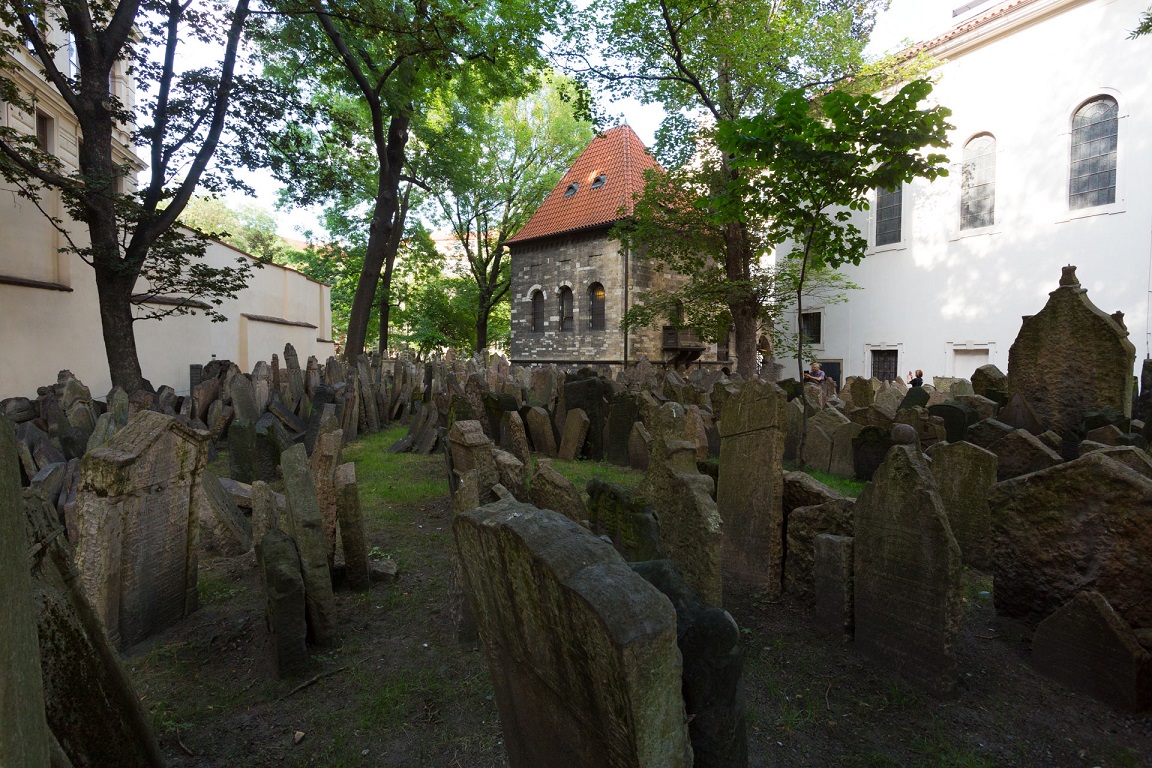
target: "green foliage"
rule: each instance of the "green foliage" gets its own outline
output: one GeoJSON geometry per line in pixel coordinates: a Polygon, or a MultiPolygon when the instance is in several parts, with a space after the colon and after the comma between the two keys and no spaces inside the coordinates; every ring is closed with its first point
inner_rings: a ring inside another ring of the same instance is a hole
{"type": "Polygon", "coordinates": [[[384,431],[366,436],[348,445],[344,452],[344,459],[357,463],[357,478],[366,517],[386,515],[391,506],[408,506],[430,501],[449,493],[446,473],[435,479],[428,479],[427,466],[431,460],[443,465],[443,459],[438,456],[423,456],[412,454],[389,454],[386,449],[406,434],[407,426],[398,424],[384,431]]]}
{"type": "Polygon", "coordinates": [[[1152,8],[1141,13],[1139,24],[1129,35],[1129,39],[1133,39],[1150,34],[1152,34],[1152,8]]]}
{"type": "Polygon", "coordinates": [[[569,480],[583,493],[591,480],[595,479],[624,486],[628,488],[638,488],[644,477],[644,473],[639,471],[620,467],[606,462],[553,460],[552,465],[554,469],[569,480]]]}
{"type": "Polygon", "coordinates": [[[221,240],[265,262],[284,264],[293,252],[286,242],[277,233],[277,221],[271,212],[254,203],[242,203],[237,205],[215,197],[194,196],[189,202],[180,217],[181,223],[196,229],[211,237],[221,240]]]}

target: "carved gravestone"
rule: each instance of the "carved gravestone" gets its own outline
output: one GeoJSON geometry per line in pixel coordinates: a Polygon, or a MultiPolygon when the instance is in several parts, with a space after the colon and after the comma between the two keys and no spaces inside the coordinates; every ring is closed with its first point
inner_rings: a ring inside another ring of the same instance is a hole
{"type": "Polygon", "coordinates": [[[652,438],[648,431],[640,421],[633,423],[628,442],[628,454],[629,466],[633,469],[644,471],[649,467],[652,438]]]}
{"type": "Polygon", "coordinates": [[[962,613],[960,576],[962,558],[932,477],[921,454],[912,446],[894,446],[855,505],[854,570],[854,617],[856,646],[863,655],[936,695],[946,697],[956,693],[956,663],[954,645],[962,613]]]}
{"type": "Polygon", "coordinates": [[[813,601],[815,548],[815,540],[823,534],[852,537],[854,531],[853,512],[855,499],[840,499],[813,506],[801,507],[791,510],[786,517],[786,547],[787,555],[784,571],[784,588],[789,594],[809,603],[813,601]]]}
{"type": "Polygon", "coordinates": [[[300,560],[295,543],[288,535],[278,530],[271,530],[264,535],[258,546],[259,567],[266,598],[266,621],[273,662],[278,677],[285,678],[300,674],[307,670],[309,660],[306,643],[307,635],[305,592],[300,560]]]}
{"type": "Polygon", "coordinates": [[[284,488],[288,511],[283,520],[284,529],[294,540],[300,556],[302,577],[305,589],[305,602],[309,639],[318,646],[332,646],[337,641],[336,614],[323,521],[314,482],[303,445],[298,444],[284,452],[281,461],[284,477],[284,488]]]}
{"type": "Polygon", "coordinates": [[[467,590],[486,649],[510,767],[570,766],[687,768],[693,763],[682,697],[682,671],[674,610],[668,600],[629,568],[611,546],[563,516],[516,502],[502,501],[456,515],[453,528],[467,590]]]}
{"type": "Polygon", "coordinates": [[[241,554],[250,550],[253,546],[253,540],[251,524],[222,486],[219,477],[206,467],[202,472],[198,500],[200,535],[201,545],[208,549],[230,556],[241,554]]]}
{"type": "Polygon", "coordinates": [[[786,393],[776,385],[756,379],[745,381],[738,392],[727,398],[719,425],[721,437],[720,465],[721,469],[717,495],[717,507],[723,510],[724,527],[723,568],[741,581],[764,586],[773,595],[779,593],[781,577],[783,536],[783,481],[782,464],[786,423],[786,393]]]}
{"type": "Polygon", "coordinates": [[[1032,641],[1032,664],[1043,674],[1073,689],[1120,708],[1136,711],[1152,706],[1152,656],[1140,645],[1131,629],[1114,611],[1102,595],[1094,591],[1085,591],[1077,594],[1066,604],[1038,625],[1032,641]]]}
{"type": "Polygon", "coordinates": [[[570,481],[554,469],[549,461],[538,459],[529,480],[529,498],[532,504],[541,509],[547,509],[560,513],[578,524],[587,519],[587,513],[580,490],[570,481]]]}
{"type": "Polygon", "coordinates": [[[530,452],[524,424],[520,414],[515,411],[505,412],[502,418],[500,437],[500,447],[513,455],[526,465],[530,460],[530,452]]]}
{"type": "Polygon", "coordinates": [[[822,534],[815,537],[813,567],[814,621],[825,631],[836,634],[851,635],[853,631],[853,537],[822,534]]]}
{"type": "Polygon", "coordinates": [[[558,458],[567,461],[572,461],[581,455],[590,430],[590,421],[588,416],[581,408],[570,408],[566,414],[563,435],[558,453],[558,458]]]}
{"type": "Polygon", "coordinates": [[[454,494],[458,487],[458,478],[473,470],[477,471],[477,486],[481,505],[497,500],[491,488],[501,481],[493,453],[494,447],[491,440],[484,434],[480,420],[455,421],[448,431],[446,457],[449,462],[450,472],[449,476],[450,488],[454,494]]]}
{"type": "Polygon", "coordinates": [[[107,445],[87,454],[81,461],[77,508],[79,535],[76,559],[85,588],[113,641],[122,648],[131,645],[178,621],[196,608],[199,537],[199,487],[201,474],[207,459],[207,433],[188,428],[174,418],[150,411],[138,413],[107,445]]]}
{"type": "Polygon", "coordinates": [[[1065,266],[1057,289],[1040,312],[1024,319],[1020,331],[1010,349],[1007,382],[1008,391],[1023,397],[1042,424],[1063,434],[1077,430],[1086,412],[1109,407],[1130,417],[1133,398],[1133,371],[1135,352],[1120,313],[1109,315],[1093,305],[1077,279],[1074,266],[1065,266]]]}
{"type": "Polygon", "coordinates": [[[945,429],[945,439],[950,443],[964,440],[968,427],[977,421],[977,415],[975,411],[957,400],[950,400],[943,403],[929,406],[928,412],[931,416],[941,418],[945,429]]]}
{"type": "Polygon", "coordinates": [[[991,524],[988,497],[996,478],[997,456],[966,441],[936,445],[931,453],[931,468],[945,511],[965,564],[980,569],[987,569],[990,565],[988,554],[991,540],[991,524]]]}
{"type": "Polygon", "coordinates": [[[870,426],[864,428],[852,439],[854,472],[857,479],[867,481],[872,479],[875,472],[883,463],[889,450],[893,444],[890,434],[890,429],[880,427],[870,426]]]}
{"type": "Polygon", "coordinates": [[[1016,429],[994,443],[989,450],[997,455],[997,480],[1004,480],[1048,468],[1059,464],[1062,460],[1059,454],[1032,434],[1023,429],[1016,429]]]}
{"type": "Polygon", "coordinates": [[[1152,627],[1152,571],[1147,564],[1152,561],[1152,480],[1098,451],[1072,461],[993,485],[989,501],[992,511],[992,566],[996,612],[1037,623],[1070,600],[1079,589],[1090,584],[1131,627],[1152,627]]]}
{"type": "MultiPolygon", "coordinates": [[[[610,382],[597,375],[565,383],[563,389],[564,405],[569,411],[577,407],[585,412],[589,420],[589,427],[584,451],[590,460],[601,461],[605,458],[604,428],[609,412],[608,402],[612,395],[612,387],[610,382]]],[[[561,412],[557,410],[558,420],[561,412]]]]}
{"type": "Polygon", "coordinates": [[[992,364],[987,364],[976,369],[972,377],[971,382],[974,394],[984,397],[1001,404],[1007,401],[1007,376],[996,366],[992,364]]]}
{"type": "Polygon", "coordinates": [[[1046,428],[1022,394],[1018,393],[1011,397],[1005,405],[1001,407],[997,413],[997,420],[1011,427],[1024,430],[1034,435],[1038,435],[1046,431],[1046,428]]]}
{"type": "Polygon", "coordinates": [[[872,405],[875,401],[877,393],[870,380],[862,377],[849,377],[845,384],[845,390],[851,399],[852,405],[857,408],[865,408],[872,405]]]}
{"type": "Polygon", "coordinates": [[[930,394],[926,388],[922,386],[920,387],[910,387],[898,406],[896,412],[909,408],[918,407],[927,407],[929,404],[930,394]]]}
{"type": "Polygon", "coordinates": [[[342,447],[344,442],[342,429],[338,429],[328,432],[321,432],[309,461],[317,499],[320,507],[329,565],[333,564],[335,559],[339,492],[336,486],[335,477],[336,468],[341,464],[342,447]]]}
{"type": "Polygon", "coordinates": [[[597,536],[607,536],[626,561],[633,562],[663,559],[663,553],[660,544],[659,529],[654,510],[644,499],[638,498],[630,491],[622,486],[594,479],[589,482],[587,489],[589,500],[587,506],[590,528],[597,536]]]}
{"type": "Polygon", "coordinates": [[[1012,427],[996,419],[985,419],[970,426],[965,437],[966,441],[983,448],[991,450],[994,444],[1013,431],[1012,427]]]}
{"type": "Polygon", "coordinates": [[[0,415],[0,617],[0,661],[4,671],[0,678],[0,765],[39,768],[49,766],[49,732],[45,718],[44,693],[31,582],[28,565],[29,545],[25,535],[24,513],[14,426],[6,417],[0,415]]]}
{"type": "Polygon", "coordinates": [[[525,423],[533,449],[538,453],[550,458],[555,458],[557,454],[556,440],[550,416],[547,411],[540,407],[533,407],[526,410],[525,423]]]}

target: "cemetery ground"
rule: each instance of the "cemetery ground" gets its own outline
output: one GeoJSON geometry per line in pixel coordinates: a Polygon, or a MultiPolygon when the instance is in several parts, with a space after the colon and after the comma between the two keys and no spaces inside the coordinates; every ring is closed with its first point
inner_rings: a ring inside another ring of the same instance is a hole
{"type": "MultiPolygon", "coordinates": [[[[500,726],[484,654],[477,645],[457,642],[447,602],[452,543],[451,514],[443,456],[385,453],[406,429],[399,427],[359,439],[345,448],[345,461],[355,461],[372,558],[396,562],[398,578],[373,584],[369,592],[336,591],[341,646],[313,656],[312,668],[298,679],[276,680],[264,661],[264,599],[253,556],[200,559],[200,609],[167,631],[131,649],[125,660],[170,766],[360,766],[474,768],[505,765],[500,726]]],[[[855,653],[850,642],[818,633],[806,606],[786,599],[775,601],[726,581],[725,605],[743,629],[750,766],[876,768],[915,766],[974,768],[988,766],[1131,767],[1152,765],[1152,714],[1119,713],[1040,677],[1027,664],[1027,630],[1016,622],[994,616],[987,576],[966,573],[965,619],[957,651],[961,679],[959,699],[942,702],[884,674],[855,653]]],[[[590,462],[557,462],[553,465],[582,488],[592,476],[636,486],[642,474],[590,462]]],[[[226,458],[215,465],[226,473],[226,458]]]]}

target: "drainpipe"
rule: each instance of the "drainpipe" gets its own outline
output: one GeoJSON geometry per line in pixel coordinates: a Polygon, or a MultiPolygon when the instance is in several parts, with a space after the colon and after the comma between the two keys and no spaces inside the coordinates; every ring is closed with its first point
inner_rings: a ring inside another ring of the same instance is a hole
{"type": "MultiPolygon", "coordinates": [[[[629,282],[630,278],[629,259],[629,249],[625,244],[624,249],[624,307],[626,312],[630,309],[629,302],[629,282]]],[[[629,330],[626,327],[624,331],[623,350],[623,365],[626,370],[628,361],[629,330]]]]}

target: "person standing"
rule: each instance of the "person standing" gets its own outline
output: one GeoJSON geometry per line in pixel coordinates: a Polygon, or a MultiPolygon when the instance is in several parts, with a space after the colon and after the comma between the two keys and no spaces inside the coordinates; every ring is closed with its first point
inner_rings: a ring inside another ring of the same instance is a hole
{"type": "Polygon", "coordinates": [[[918,368],[915,372],[915,376],[913,376],[913,372],[909,371],[907,375],[907,383],[912,387],[919,387],[923,385],[923,371],[918,368]]]}

